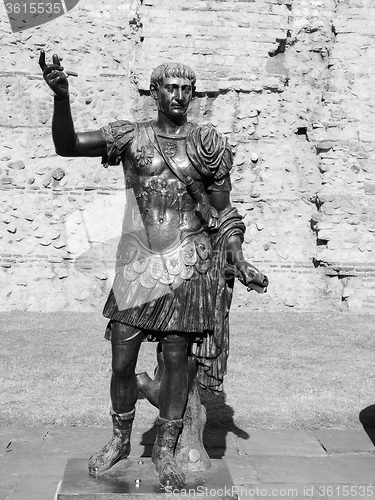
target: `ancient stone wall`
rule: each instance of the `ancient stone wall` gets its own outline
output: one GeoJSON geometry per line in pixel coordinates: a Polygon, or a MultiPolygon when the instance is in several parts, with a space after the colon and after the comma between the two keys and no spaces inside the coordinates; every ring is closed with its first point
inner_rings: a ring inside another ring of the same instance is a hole
{"type": "Polygon", "coordinates": [[[372,26],[375,21],[375,9],[368,0],[173,0],[97,0],[79,3],[71,12],[42,26],[12,34],[4,10],[0,5],[2,42],[0,50],[2,92],[0,124],[0,309],[54,310],[59,309],[84,310],[101,308],[111,284],[116,243],[120,232],[124,200],[123,175],[120,167],[102,168],[99,158],[79,159],[62,158],[55,155],[50,132],[52,99],[38,68],[39,49],[62,56],[65,69],[79,72],[78,78],[70,77],[73,114],[77,130],[94,129],[116,119],[146,119],[156,113],[148,92],[150,71],[160,62],[177,60],[191,65],[198,75],[197,94],[191,109],[191,118],[199,122],[211,122],[227,136],[235,152],[232,201],[246,218],[245,255],[270,277],[271,285],[266,295],[249,294],[238,285],[234,303],[250,308],[359,308],[372,313],[375,296],[375,173],[371,169],[374,157],[375,99],[373,85],[375,69],[372,26]]]}

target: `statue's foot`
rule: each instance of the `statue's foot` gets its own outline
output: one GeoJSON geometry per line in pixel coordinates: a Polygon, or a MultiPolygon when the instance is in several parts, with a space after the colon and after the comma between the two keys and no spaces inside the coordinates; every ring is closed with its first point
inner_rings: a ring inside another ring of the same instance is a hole
{"type": "Polygon", "coordinates": [[[184,485],[186,481],[185,476],[181,469],[178,465],[174,457],[174,452],[179,435],[183,424],[182,419],[174,420],[169,420],[164,418],[158,417],[156,423],[158,428],[157,437],[153,448],[152,459],[159,477],[159,481],[162,486],[180,487],[184,485]]]}
{"type": "Polygon", "coordinates": [[[88,466],[89,470],[89,474],[94,475],[102,473],[109,469],[118,462],[128,457],[130,453],[130,443],[124,443],[118,436],[114,436],[103,448],[96,453],[92,455],[89,461],[88,466]]]}
{"type": "Polygon", "coordinates": [[[180,487],[184,485],[186,481],[185,475],[182,471],[177,464],[175,459],[171,456],[167,455],[163,457],[159,457],[155,462],[155,467],[157,472],[159,476],[159,483],[164,487],[180,487]]]}

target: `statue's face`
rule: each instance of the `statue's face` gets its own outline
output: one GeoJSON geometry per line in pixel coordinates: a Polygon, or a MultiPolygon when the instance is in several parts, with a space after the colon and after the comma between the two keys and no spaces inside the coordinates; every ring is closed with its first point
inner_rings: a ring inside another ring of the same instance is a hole
{"type": "Polygon", "coordinates": [[[185,116],[192,98],[192,94],[193,90],[191,82],[189,79],[171,77],[169,78],[164,78],[162,85],[158,85],[155,91],[155,98],[158,103],[158,108],[162,113],[173,121],[177,119],[178,121],[185,116]]]}

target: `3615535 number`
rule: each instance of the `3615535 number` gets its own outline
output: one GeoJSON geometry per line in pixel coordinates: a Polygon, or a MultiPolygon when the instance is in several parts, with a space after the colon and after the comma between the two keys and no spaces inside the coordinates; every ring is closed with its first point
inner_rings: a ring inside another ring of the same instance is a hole
{"type": "Polygon", "coordinates": [[[7,14],[58,14],[62,13],[62,3],[42,2],[35,2],[22,1],[13,3],[9,2],[5,4],[7,14]]]}

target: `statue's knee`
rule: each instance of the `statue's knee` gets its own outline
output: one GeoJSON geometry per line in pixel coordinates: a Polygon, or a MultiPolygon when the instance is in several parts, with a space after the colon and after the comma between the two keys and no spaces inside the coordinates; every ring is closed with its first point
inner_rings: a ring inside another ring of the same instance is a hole
{"type": "Polygon", "coordinates": [[[138,349],[135,349],[130,346],[129,347],[121,345],[113,349],[112,358],[112,372],[115,377],[127,378],[131,378],[134,374],[135,367],[137,359],[138,349]]]}
{"type": "Polygon", "coordinates": [[[163,355],[165,367],[167,371],[171,370],[175,371],[178,370],[187,369],[187,347],[188,343],[186,337],[174,335],[169,335],[171,336],[166,337],[163,343],[163,355]]]}
{"type": "Polygon", "coordinates": [[[112,362],[112,375],[118,378],[126,378],[124,379],[130,378],[135,369],[131,369],[131,367],[119,360],[116,360],[112,362]]]}
{"type": "Polygon", "coordinates": [[[134,372],[140,346],[144,338],[144,335],[142,331],[129,325],[113,321],[111,332],[112,350],[112,372],[115,377],[128,378],[134,376],[134,372]]]}

